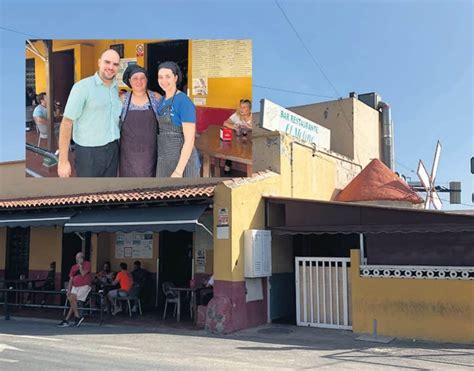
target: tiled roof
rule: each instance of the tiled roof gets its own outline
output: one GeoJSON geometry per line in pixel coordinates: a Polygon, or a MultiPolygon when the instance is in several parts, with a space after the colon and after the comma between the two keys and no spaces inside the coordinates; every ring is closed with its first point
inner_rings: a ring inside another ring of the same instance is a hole
{"type": "Polygon", "coordinates": [[[142,201],[177,200],[183,200],[197,198],[204,198],[213,197],[216,184],[208,184],[204,185],[196,185],[188,186],[147,189],[140,189],[95,193],[55,196],[45,196],[41,197],[4,200],[0,200],[0,209],[25,208],[52,206],[85,205],[103,203],[138,202],[142,201]]]}
{"type": "Polygon", "coordinates": [[[400,179],[397,175],[378,159],[374,159],[336,196],[335,200],[347,202],[364,201],[404,201],[416,204],[423,203],[423,199],[412,190],[404,180],[400,179]]]}

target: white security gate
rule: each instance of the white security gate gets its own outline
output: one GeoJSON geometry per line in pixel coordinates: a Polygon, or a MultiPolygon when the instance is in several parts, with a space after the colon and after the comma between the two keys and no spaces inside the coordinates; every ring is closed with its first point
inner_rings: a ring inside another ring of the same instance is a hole
{"type": "Polygon", "coordinates": [[[297,325],[302,326],[308,326],[343,329],[352,329],[350,294],[350,258],[295,257],[296,308],[297,325]]]}

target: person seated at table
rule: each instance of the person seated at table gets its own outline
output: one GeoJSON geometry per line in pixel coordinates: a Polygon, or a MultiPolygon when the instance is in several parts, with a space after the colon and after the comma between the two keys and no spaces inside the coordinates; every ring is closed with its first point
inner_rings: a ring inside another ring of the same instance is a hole
{"type": "Polygon", "coordinates": [[[134,269],[132,272],[133,281],[135,285],[136,285],[142,289],[145,284],[146,281],[149,274],[149,272],[141,267],[141,262],[137,260],[133,263],[134,265],[134,269]]]}
{"type": "MultiPolygon", "coordinates": [[[[224,121],[223,126],[229,128],[233,129],[239,135],[241,134],[246,135],[247,131],[252,130],[252,111],[251,113],[252,104],[250,100],[246,99],[241,99],[239,103],[239,107],[237,109],[228,119],[224,121]]],[[[230,160],[226,160],[224,168],[224,175],[229,176],[231,171],[232,163],[230,160]]]]}
{"type": "Polygon", "coordinates": [[[111,263],[107,261],[103,265],[103,270],[97,273],[96,278],[102,289],[104,285],[111,285],[114,280],[114,272],[111,271],[111,263]]]}
{"type": "Polygon", "coordinates": [[[224,121],[223,126],[236,130],[239,129],[243,129],[252,130],[252,114],[251,110],[252,108],[252,104],[250,100],[246,99],[241,99],[239,103],[239,107],[237,109],[228,119],[224,121]]]}
{"type": "Polygon", "coordinates": [[[111,270],[111,263],[107,261],[103,265],[103,270],[97,273],[96,277],[95,278],[94,283],[96,286],[96,290],[103,290],[103,295],[105,296],[107,295],[109,290],[111,290],[114,279],[115,274],[111,270]]]}
{"type": "MultiPolygon", "coordinates": [[[[149,272],[141,267],[141,262],[137,260],[133,263],[134,265],[134,269],[132,272],[133,282],[134,286],[138,287],[138,292],[141,293],[144,287],[146,282],[149,275],[149,272]]],[[[132,312],[136,312],[137,308],[137,306],[136,301],[132,309],[132,312]]]]}
{"type": "MultiPolygon", "coordinates": [[[[111,290],[107,295],[108,304],[106,300],[106,305],[109,307],[107,304],[113,305],[116,298],[125,297],[127,296],[133,285],[133,278],[130,272],[126,271],[128,267],[126,263],[122,262],[120,265],[120,272],[118,272],[115,279],[112,283],[112,285],[119,285],[120,289],[111,290]]],[[[121,306],[116,305],[112,314],[114,315],[121,311],[121,306]]]]}
{"type": "MultiPolygon", "coordinates": [[[[44,282],[40,289],[43,291],[53,291],[55,290],[55,286],[56,266],[56,262],[54,261],[50,263],[50,269],[44,282]]],[[[41,303],[41,304],[45,304],[48,294],[44,294],[44,297],[41,303]]]]}

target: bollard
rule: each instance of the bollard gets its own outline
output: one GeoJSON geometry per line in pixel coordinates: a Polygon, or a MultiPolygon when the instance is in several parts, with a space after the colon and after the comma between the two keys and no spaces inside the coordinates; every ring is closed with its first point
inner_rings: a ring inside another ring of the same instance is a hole
{"type": "Polygon", "coordinates": [[[10,317],[8,303],[8,291],[4,291],[4,312],[5,320],[10,320],[10,317]]]}
{"type": "Polygon", "coordinates": [[[99,290],[100,306],[100,325],[104,324],[103,323],[103,315],[104,297],[104,292],[103,290],[99,290]]]}
{"type": "Polygon", "coordinates": [[[377,321],[375,318],[373,321],[373,337],[377,337],[378,336],[377,333],[377,321]]]}

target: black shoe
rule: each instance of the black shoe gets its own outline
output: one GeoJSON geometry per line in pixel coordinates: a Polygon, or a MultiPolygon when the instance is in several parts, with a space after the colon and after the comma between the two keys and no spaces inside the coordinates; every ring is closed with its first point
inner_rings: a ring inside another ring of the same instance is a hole
{"type": "Polygon", "coordinates": [[[84,318],[82,315],[81,317],[77,317],[76,316],[75,321],[73,326],[75,327],[79,327],[84,320],[84,318]]]}
{"type": "Polygon", "coordinates": [[[68,321],[67,320],[63,320],[58,324],[55,326],[60,327],[68,327],[70,326],[68,321]]]}

